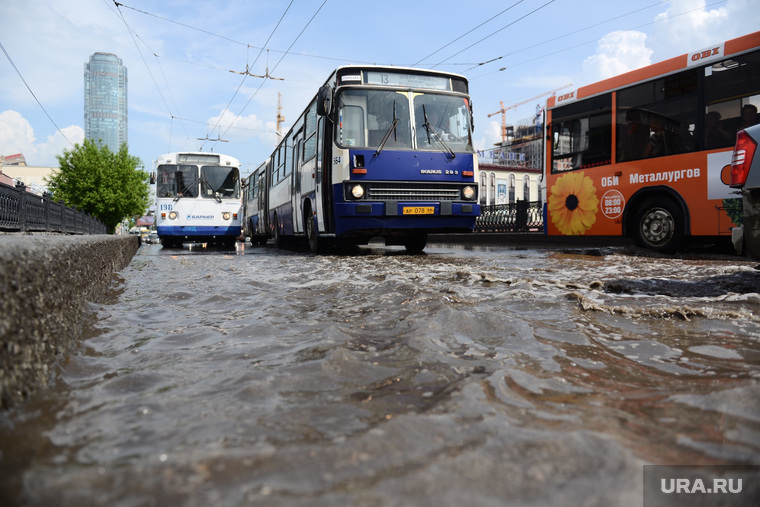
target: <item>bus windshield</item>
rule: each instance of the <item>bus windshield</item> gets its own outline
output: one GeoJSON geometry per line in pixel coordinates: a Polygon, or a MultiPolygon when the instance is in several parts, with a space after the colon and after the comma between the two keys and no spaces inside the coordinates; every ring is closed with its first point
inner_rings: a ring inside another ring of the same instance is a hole
{"type": "Polygon", "coordinates": [[[201,166],[201,194],[203,197],[216,198],[240,198],[239,183],[239,172],[237,167],[213,166],[201,166]]]}
{"type": "Polygon", "coordinates": [[[336,141],[343,147],[375,149],[381,148],[392,149],[447,151],[447,147],[454,151],[473,152],[467,100],[460,96],[431,93],[421,93],[402,91],[351,89],[342,92],[338,98],[338,108],[339,120],[336,124],[336,141]],[[409,108],[411,95],[413,110],[409,108]],[[414,124],[414,138],[411,132],[414,124]]]}
{"type": "Polygon", "coordinates": [[[180,165],[170,164],[157,166],[157,197],[198,197],[198,183],[197,166],[193,165],[180,165]]]}
{"type": "Polygon", "coordinates": [[[467,152],[473,151],[471,140],[471,132],[469,120],[469,110],[466,99],[456,96],[427,93],[428,94],[414,94],[414,107],[416,140],[418,149],[425,150],[439,150],[448,146],[452,151],[467,152]]]}

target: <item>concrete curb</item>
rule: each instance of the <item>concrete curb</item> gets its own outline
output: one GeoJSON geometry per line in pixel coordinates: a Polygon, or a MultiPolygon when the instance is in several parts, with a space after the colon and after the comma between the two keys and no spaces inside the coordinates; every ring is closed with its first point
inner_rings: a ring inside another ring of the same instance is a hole
{"type": "Polygon", "coordinates": [[[80,336],[82,318],[88,301],[97,302],[107,294],[113,273],[127,266],[140,245],[139,236],[117,236],[101,235],[79,236],[7,234],[0,236],[0,294],[2,301],[0,320],[0,397],[3,408],[8,408],[48,384],[56,358],[67,352],[80,336]]]}

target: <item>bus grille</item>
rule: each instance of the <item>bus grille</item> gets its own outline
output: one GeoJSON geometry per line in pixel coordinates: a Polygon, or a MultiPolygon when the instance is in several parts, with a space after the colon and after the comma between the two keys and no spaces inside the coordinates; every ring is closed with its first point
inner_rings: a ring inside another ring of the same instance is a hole
{"type": "Polygon", "coordinates": [[[407,200],[414,201],[418,200],[427,201],[452,201],[461,200],[461,190],[459,186],[444,186],[424,184],[400,183],[372,183],[367,192],[367,199],[372,200],[407,200]]]}

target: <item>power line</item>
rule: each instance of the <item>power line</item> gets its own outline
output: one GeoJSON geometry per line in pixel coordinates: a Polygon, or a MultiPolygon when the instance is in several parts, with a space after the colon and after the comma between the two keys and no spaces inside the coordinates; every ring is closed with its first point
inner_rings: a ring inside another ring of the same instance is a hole
{"type": "MultiPolygon", "coordinates": [[[[291,0],[287,7],[281,16],[279,20],[267,39],[253,63],[253,66],[257,62],[263,51],[266,46],[269,42],[280,25],[282,21],[292,5],[293,0],[291,0]]],[[[226,107],[223,111],[228,110],[232,102],[237,95],[248,76],[246,73],[243,77],[238,87],[228,103],[226,107]]],[[[221,120],[221,114],[220,117],[215,127],[219,125],[219,121],[221,120]]],[[[248,69],[248,65],[246,65],[246,72],[248,69]]],[[[268,67],[267,69],[267,75],[269,74],[268,67]]],[[[249,44],[248,48],[252,47],[249,44]]]]}
{"type": "MultiPolygon", "coordinates": [[[[520,65],[533,62],[540,59],[552,56],[589,44],[595,43],[610,37],[614,34],[609,34],[599,38],[579,43],[572,46],[565,47],[560,50],[555,50],[549,53],[532,58],[518,63],[503,67],[499,69],[470,79],[471,80],[482,78],[520,65]]],[[[699,7],[670,16],[668,19],[660,19],[628,28],[623,31],[629,31],[652,25],[660,22],[664,22],[670,19],[681,16],[720,4],[725,3],[725,0],[719,0],[703,7],[699,7]]],[[[484,63],[489,63],[507,56],[510,56],[547,43],[553,42],[561,38],[580,32],[585,29],[581,29],[550,40],[539,43],[532,46],[489,61],[484,63]]],[[[640,11],[657,5],[653,4],[649,6],[609,20],[611,21],[640,11]]],[[[599,23],[586,28],[591,28],[600,24],[599,23]]]]}
{"type": "Polygon", "coordinates": [[[526,14],[503,27],[495,31],[463,49],[440,62],[432,66],[431,69],[436,67],[442,64],[448,60],[456,56],[480,43],[511,26],[533,14],[542,9],[548,5],[555,2],[557,0],[549,0],[549,1],[526,14]]]}
{"type": "MultiPolygon", "coordinates": [[[[465,71],[469,71],[481,66],[485,65],[504,58],[510,56],[547,44],[558,41],[559,40],[602,25],[640,12],[662,4],[662,0],[658,0],[657,2],[649,5],[612,18],[589,25],[542,42],[537,43],[532,45],[528,48],[524,48],[504,55],[493,58],[484,62],[478,63],[465,71]]],[[[716,3],[722,3],[726,0],[722,0],[716,3]]]]}
{"type": "Polygon", "coordinates": [[[471,33],[494,19],[504,13],[510,10],[521,3],[526,0],[520,0],[507,8],[463,34],[435,51],[424,57],[418,61],[411,65],[414,67],[418,65],[422,62],[454,43],[458,41],[471,33]]]}
{"type": "Polygon", "coordinates": [[[8,60],[21,79],[24,84],[32,96],[38,104],[42,110],[64,139],[73,147],[75,146],[66,136],[48,113],[33,91],[26,81],[21,73],[4,47],[0,41],[0,47],[8,60]]]}
{"type": "MultiPolygon", "coordinates": [[[[273,72],[276,69],[290,50],[300,38],[327,2],[327,0],[324,1],[312,16],[301,31],[296,37],[291,44],[272,69],[273,72]]],[[[241,116],[243,112],[247,107],[263,86],[266,80],[263,80],[259,86],[254,92],[241,110],[222,135],[226,135],[227,132],[241,116]]]]}

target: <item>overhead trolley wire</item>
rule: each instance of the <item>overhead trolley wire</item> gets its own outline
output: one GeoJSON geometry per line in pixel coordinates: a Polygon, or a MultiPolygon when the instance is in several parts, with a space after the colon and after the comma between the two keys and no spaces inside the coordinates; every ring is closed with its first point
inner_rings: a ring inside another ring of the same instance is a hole
{"type": "Polygon", "coordinates": [[[35,94],[15,64],[7,51],[0,41],[0,47],[11,65],[19,76],[29,92],[38,104],[42,110],[57,130],[66,141],[73,147],[75,146],[66,136],[63,132],[58,126],[47,111],[35,94]]]}
{"type": "MultiPolygon", "coordinates": [[[[292,5],[294,0],[291,0],[274,28],[267,39],[253,63],[252,66],[256,64],[261,55],[268,44],[292,5]]],[[[224,111],[228,111],[231,104],[245,82],[249,74],[245,74],[242,79],[238,87],[220,116],[215,125],[214,128],[218,127],[223,115],[224,111]]],[[[248,49],[253,46],[247,45],[248,49]]],[[[229,129],[229,128],[225,131],[225,135],[229,129]]],[[[237,120],[233,120],[233,122],[237,120]]]]}
{"type": "Polygon", "coordinates": [[[434,55],[478,29],[499,16],[515,7],[521,3],[526,0],[520,0],[518,1],[502,11],[463,34],[440,48],[424,57],[413,64],[412,65],[413,68],[429,58],[434,55]]]}
{"type": "Polygon", "coordinates": [[[549,1],[538,7],[534,9],[528,13],[515,20],[503,27],[493,32],[470,45],[457,52],[440,62],[432,66],[431,69],[436,67],[444,63],[454,57],[482,42],[511,26],[537,12],[547,6],[556,1],[557,0],[549,0],[549,1]]]}
{"type": "MultiPolygon", "coordinates": [[[[293,41],[286,51],[280,58],[271,70],[273,73],[282,61],[310,25],[327,2],[327,0],[324,0],[320,6],[316,11],[293,41]]],[[[255,90],[241,110],[239,114],[233,120],[221,136],[225,136],[228,131],[241,116],[244,111],[266,82],[268,80],[262,80],[258,88],[255,90]]]]}
{"type": "MultiPolygon", "coordinates": [[[[524,48],[508,54],[478,64],[466,70],[468,71],[489,63],[499,60],[508,56],[512,56],[528,50],[563,38],[600,25],[641,11],[663,3],[660,1],[643,8],[618,16],[554,38],[546,41],[535,44],[528,48],[524,48]]],[[[518,66],[574,49],[589,44],[601,41],[611,36],[611,33],[597,39],[589,40],[535,57],[525,61],[506,66],[494,71],[470,78],[472,80],[488,76],[518,66]]],[[[673,18],[685,15],[721,4],[725,3],[727,0],[719,0],[710,4],[672,15],[667,18],[657,19],[653,21],[635,26],[621,31],[629,31],[652,25],[658,23],[667,21],[673,18]]]]}

